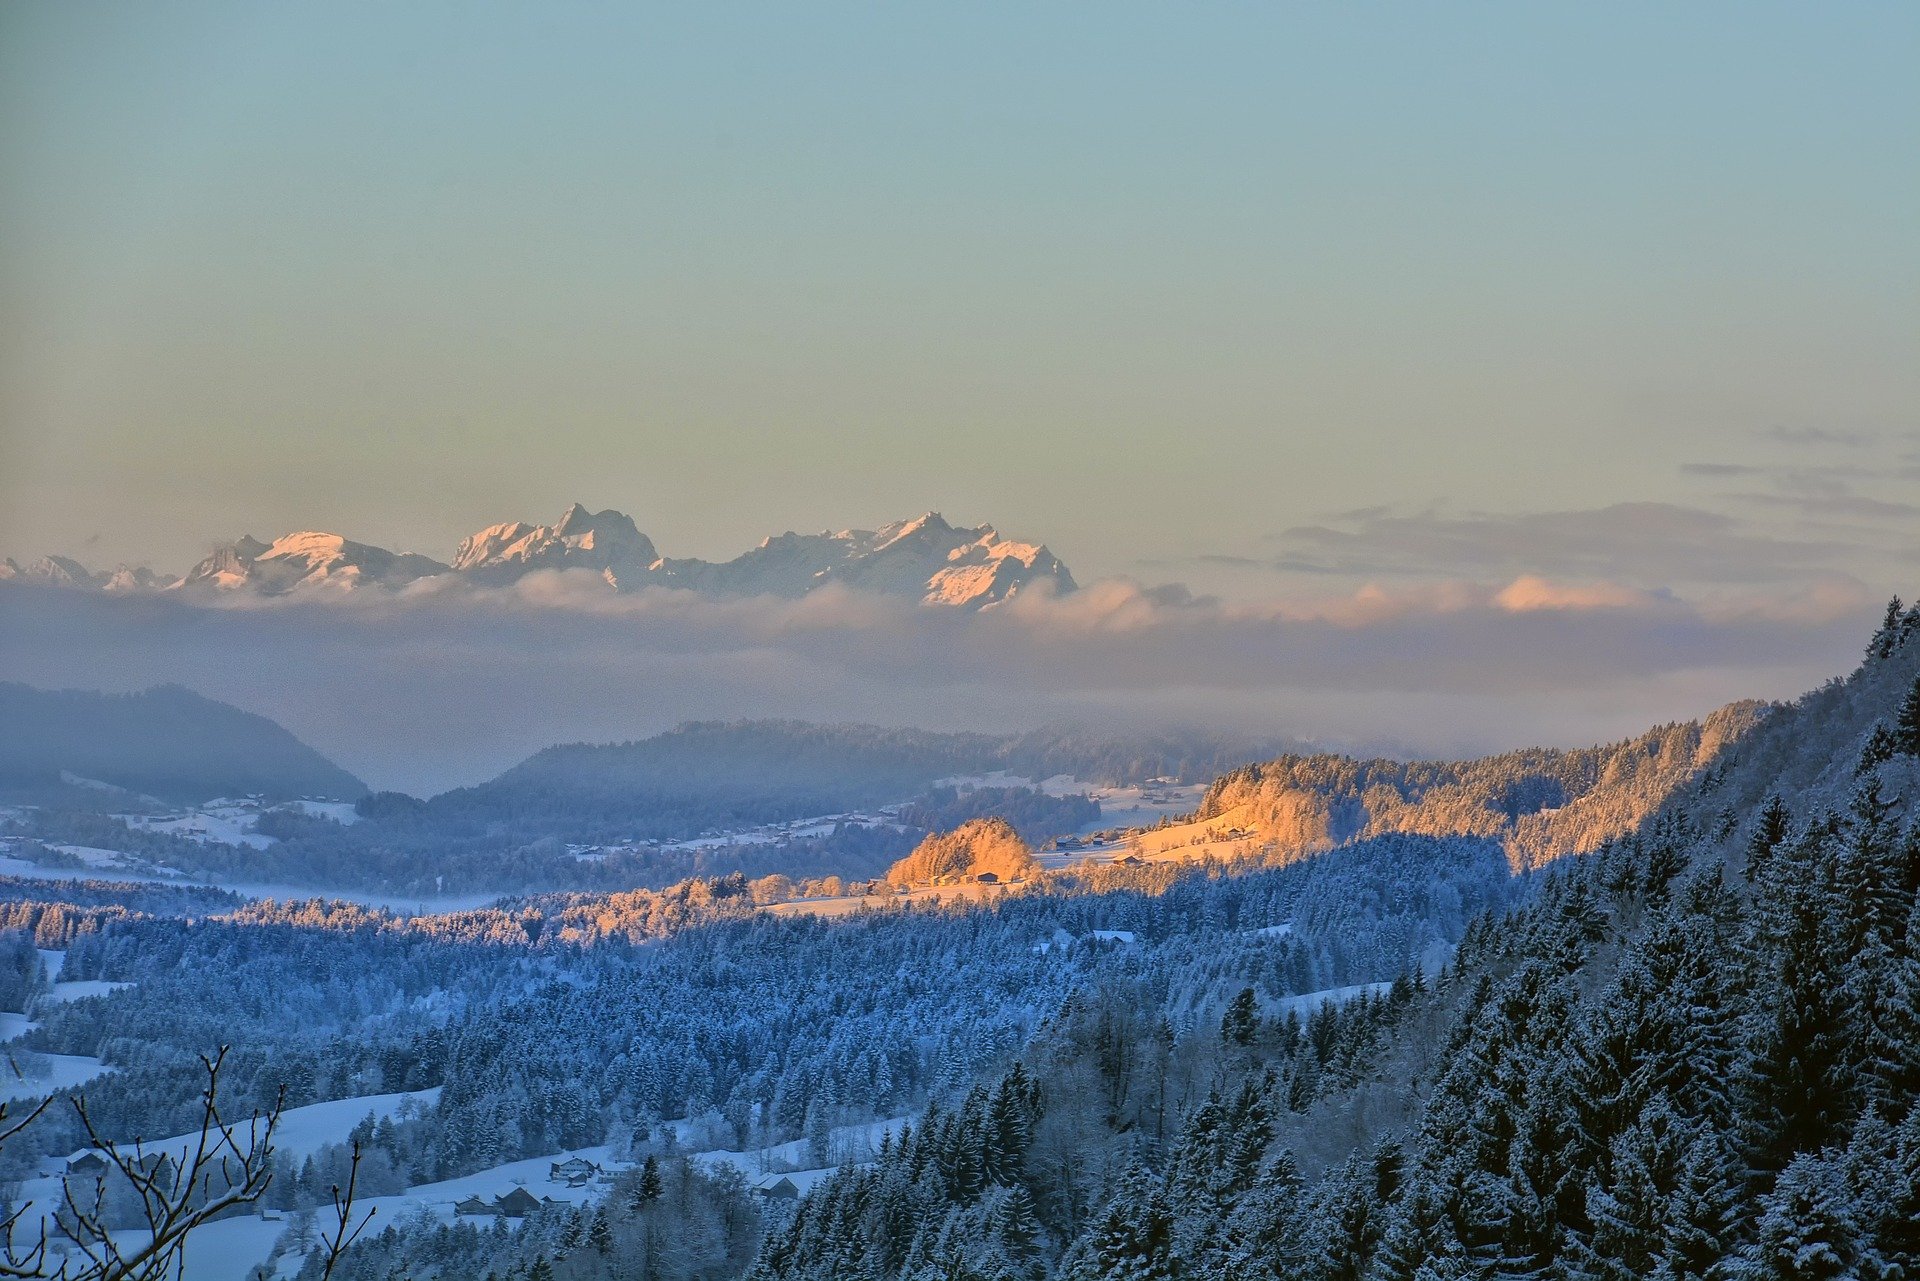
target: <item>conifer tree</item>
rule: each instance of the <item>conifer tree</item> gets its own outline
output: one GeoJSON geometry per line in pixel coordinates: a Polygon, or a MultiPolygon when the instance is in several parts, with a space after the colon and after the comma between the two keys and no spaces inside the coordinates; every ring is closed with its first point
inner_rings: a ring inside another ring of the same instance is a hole
{"type": "Polygon", "coordinates": [[[1894,731],[1883,722],[1876,722],[1863,745],[1856,762],[1854,773],[1857,777],[1869,774],[1880,765],[1900,754],[1900,745],[1894,731]]]}
{"type": "Polygon", "coordinates": [[[1765,1198],[1753,1243],[1747,1248],[1733,1273],[1744,1281],[1835,1281],[1864,1276],[1861,1233],[1848,1192],[1835,1167],[1817,1156],[1803,1153],[1786,1168],[1773,1192],[1765,1198]]]}
{"type": "Polygon", "coordinates": [[[664,1187],[657,1158],[648,1154],[643,1163],[633,1191],[632,1203],[635,1210],[643,1210],[661,1197],[664,1187]]]}
{"type": "Polygon", "coordinates": [[[1068,1275],[1071,1281],[1173,1281],[1179,1275],[1172,1253],[1174,1219],[1156,1179],[1137,1163],[1129,1167],[1118,1182],[1106,1208],[1089,1233],[1068,1275]]]}
{"type": "Polygon", "coordinates": [[[1746,879],[1751,882],[1759,878],[1776,849],[1788,838],[1791,826],[1791,816],[1781,796],[1776,793],[1769,797],[1748,844],[1745,872],[1746,879]]]}
{"type": "Polygon", "coordinates": [[[1834,897],[1830,884],[1809,860],[1818,858],[1823,842],[1809,840],[1778,888],[1787,897],[1783,937],[1778,942],[1778,976],[1765,998],[1761,1035],[1748,1066],[1746,1097],[1749,1152],[1756,1171],[1779,1171],[1799,1153],[1818,1151],[1833,1141],[1853,1110],[1855,1081],[1848,1071],[1847,1021],[1834,897]]]}
{"type": "Polygon", "coordinates": [[[1252,1044],[1258,1029],[1257,997],[1253,989],[1249,987],[1241,990],[1230,1003],[1222,1019],[1221,1034],[1223,1043],[1237,1047],[1246,1047],[1252,1044]]]}
{"type": "Polygon", "coordinates": [[[1894,735],[1897,748],[1903,755],[1920,756],[1920,677],[1916,677],[1901,704],[1894,728],[1894,735]]]}
{"type": "Polygon", "coordinates": [[[1039,1257],[1041,1232],[1037,1208],[1030,1193],[1022,1186],[1016,1185],[1008,1189],[996,1210],[993,1227],[1000,1248],[1010,1262],[1022,1266],[1030,1264],[1039,1257]]]}
{"type": "Polygon", "coordinates": [[[1881,624],[1869,642],[1867,653],[1869,659],[1884,659],[1889,658],[1904,638],[1902,634],[1904,619],[1902,602],[1897,595],[1890,599],[1881,624]]]}

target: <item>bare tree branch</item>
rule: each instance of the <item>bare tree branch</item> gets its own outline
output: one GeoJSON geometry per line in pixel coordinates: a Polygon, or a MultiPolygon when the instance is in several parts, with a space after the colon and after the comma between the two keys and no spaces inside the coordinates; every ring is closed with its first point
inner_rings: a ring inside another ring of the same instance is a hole
{"type": "MultiPolygon", "coordinates": [[[[96,1126],[83,1092],[68,1096],[75,1115],[106,1169],[88,1181],[62,1174],[58,1202],[33,1214],[31,1235],[25,1234],[35,1202],[28,1200],[0,1219],[0,1281],[163,1281],[177,1274],[191,1234],[201,1226],[258,1201],[271,1183],[275,1135],[284,1106],[284,1089],[269,1112],[253,1114],[246,1123],[230,1123],[221,1115],[218,1093],[227,1047],[201,1059],[206,1072],[198,1131],[176,1150],[172,1144],[150,1152],[140,1139],[128,1146],[105,1137],[96,1126]],[[111,1199],[125,1196],[144,1225],[125,1246],[115,1239],[111,1199]]],[[[361,1152],[356,1142],[346,1189],[332,1189],[337,1228],[322,1243],[323,1277],[331,1277],[341,1256],[371,1220],[372,1210],[356,1219],[354,1208],[361,1152]]],[[[0,1103],[0,1148],[45,1114],[52,1100],[48,1098],[15,1123],[0,1103]]]]}

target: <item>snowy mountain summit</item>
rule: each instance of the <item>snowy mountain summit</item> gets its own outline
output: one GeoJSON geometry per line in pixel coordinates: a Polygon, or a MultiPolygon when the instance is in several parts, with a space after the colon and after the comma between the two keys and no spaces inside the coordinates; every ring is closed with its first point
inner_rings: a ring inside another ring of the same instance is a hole
{"type": "Polygon", "coordinates": [[[0,578],[70,588],[119,592],[180,591],[245,591],[259,594],[401,588],[420,580],[448,576],[485,586],[502,586],[539,571],[587,571],[618,592],[663,587],[727,597],[766,596],[796,598],[830,584],[962,609],[985,608],[1034,589],[1064,594],[1077,587],[1067,567],[1044,546],[1007,539],[991,526],[959,527],[933,512],[873,529],[780,534],[728,562],[663,557],[630,517],[615,510],[592,512],[575,503],[552,526],[510,522],[489,526],[462,540],[448,565],[423,555],[396,552],[326,532],[294,532],[269,543],[247,536],[217,549],[177,581],[123,565],[110,574],[97,574],[67,557],[47,557],[23,569],[10,560],[0,564],[0,578]]]}
{"type": "Polygon", "coordinates": [[[796,597],[830,583],[883,594],[913,596],[928,604],[976,608],[995,604],[1043,582],[1057,592],[1073,591],[1076,585],[1067,567],[1043,546],[1006,540],[992,526],[955,527],[931,511],[915,519],[896,522],[875,530],[847,530],[809,534],[788,533],[766,539],[754,549],[724,564],[695,560],[664,561],[656,568],[654,580],[716,594],[796,597]]]}
{"type": "Polygon", "coordinates": [[[301,532],[286,535],[267,545],[249,536],[219,549],[196,566],[176,585],[183,588],[245,589],[272,596],[304,587],[349,590],[369,586],[396,588],[423,577],[446,572],[449,567],[423,555],[397,553],[323,532],[301,532]]]}
{"type": "Polygon", "coordinates": [[[464,539],[455,553],[451,568],[481,582],[507,582],[535,569],[587,568],[601,574],[615,587],[638,585],[659,558],[652,541],[625,514],[610,510],[592,514],[576,502],[553,526],[536,526],[515,522],[493,525],[464,539]]]}

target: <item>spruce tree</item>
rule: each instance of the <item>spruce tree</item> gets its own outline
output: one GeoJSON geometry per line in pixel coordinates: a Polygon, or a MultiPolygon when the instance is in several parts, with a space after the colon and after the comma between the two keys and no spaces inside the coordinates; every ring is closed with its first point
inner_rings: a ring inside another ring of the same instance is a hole
{"type": "Polygon", "coordinates": [[[1156,1179],[1136,1163],[1119,1180],[1104,1212],[1088,1234],[1068,1275],[1071,1281],[1172,1281],[1179,1273],[1172,1254],[1174,1219],[1156,1179]]]}
{"type": "Polygon", "coordinates": [[[1386,1226],[1385,1197],[1376,1195],[1375,1182],[1356,1157],[1351,1159],[1322,1184],[1311,1215],[1316,1242],[1314,1275],[1329,1281],[1362,1281],[1379,1249],[1386,1226]]]}
{"type": "Polygon", "coordinates": [[[1750,882],[1758,879],[1777,848],[1788,838],[1791,826],[1791,815],[1781,797],[1776,793],[1769,797],[1748,844],[1745,877],[1750,882]]]}
{"type": "Polygon", "coordinates": [[[1748,1281],[1837,1281],[1862,1276],[1863,1244],[1851,1197],[1833,1165],[1811,1154],[1799,1156],[1783,1172],[1774,1191],[1764,1200],[1755,1240],[1744,1253],[1737,1274],[1748,1281]]]}
{"type": "Polygon", "coordinates": [[[657,1158],[649,1154],[643,1163],[633,1191],[632,1202],[634,1210],[643,1210],[661,1197],[664,1187],[657,1158]]]}
{"type": "Polygon", "coordinates": [[[993,1226],[1001,1250],[1010,1261],[1017,1265],[1027,1265],[1039,1257],[1041,1230],[1037,1208],[1030,1193],[1024,1187],[1015,1185],[1008,1190],[996,1209],[993,1226]]]}
{"type": "Polygon", "coordinates": [[[1252,1044],[1258,1029],[1257,997],[1253,989],[1249,987],[1241,990],[1230,1003],[1222,1019],[1221,1034],[1223,1043],[1230,1046],[1246,1047],[1252,1044]]]}
{"type": "Polygon", "coordinates": [[[1900,706],[1894,730],[1895,744],[1901,753],[1910,756],[1920,756],[1920,677],[1916,677],[1900,706]]]}
{"type": "Polygon", "coordinates": [[[1903,608],[1900,598],[1896,594],[1889,602],[1881,625],[1870,640],[1867,652],[1868,659],[1885,659],[1891,656],[1902,640],[1903,608]]]}
{"type": "MultiPolygon", "coordinates": [[[[1764,998],[1762,1033],[1748,1068],[1746,1092],[1749,1154],[1754,1169],[1765,1172],[1781,1170],[1799,1153],[1817,1151],[1833,1142],[1853,1111],[1855,1081],[1849,1072],[1843,964],[1837,953],[1840,937],[1831,887],[1822,879],[1807,878],[1820,870],[1803,864],[1787,869],[1793,879],[1781,888],[1789,897],[1775,983],[1764,998]]],[[[1816,854],[1821,844],[1812,842],[1808,854],[1816,854]]]]}
{"type": "Polygon", "coordinates": [[[1857,759],[1854,772],[1857,777],[1865,776],[1882,764],[1900,754],[1899,743],[1894,731],[1883,722],[1876,722],[1864,743],[1857,759]]]}

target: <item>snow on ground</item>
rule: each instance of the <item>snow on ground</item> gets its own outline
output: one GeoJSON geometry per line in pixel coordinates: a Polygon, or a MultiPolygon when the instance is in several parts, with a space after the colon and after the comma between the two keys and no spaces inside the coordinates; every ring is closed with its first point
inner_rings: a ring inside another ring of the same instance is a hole
{"type": "MultiPolygon", "coordinates": [[[[413,1187],[398,1195],[364,1199],[356,1204],[356,1218],[372,1210],[373,1216],[368,1233],[423,1212],[446,1223],[456,1220],[455,1202],[474,1196],[489,1202],[519,1187],[539,1199],[583,1205],[603,1195],[606,1185],[598,1181],[576,1188],[549,1177],[551,1165],[578,1156],[611,1171],[628,1168],[625,1164],[613,1162],[608,1147],[600,1146],[551,1154],[505,1164],[459,1178],[413,1187]]],[[[181,1281],[226,1281],[228,1276],[243,1277],[245,1271],[230,1274],[200,1273],[191,1261],[181,1281]]],[[[278,1233],[268,1238],[248,1263],[262,1262],[278,1233]]],[[[492,1216],[470,1221],[491,1225],[492,1216]]]]}
{"type": "Polygon", "coordinates": [[[352,802],[301,800],[293,804],[310,816],[324,818],[349,826],[359,821],[361,817],[352,802]]]}
{"type": "Polygon", "coordinates": [[[1183,785],[1159,783],[1128,787],[1085,787],[1069,776],[1057,776],[1042,783],[1042,789],[1053,795],[1068,795],[1083,791],[1101,804],[1101,818],[1080,830],[1086,832],[1115,827],[1148,827],[1164,818],[1189,813],[1196,809],[1206,789],[1204,784],[1183,785]]]}
{"type": "Polygon", "coordinates": [[[888,1134],[897,1137],[910,1120],[902,1117],[834,1128],[830,1131],[826,1166],[812,1166],[813,1154],[808,1140],[800,1139],[744,1152],[720,1149],[694,1153],[689,1160],[711,1170],[723,1166],[734,1166],[751,1185],[767,1178],[783,1176],[791,1180],[803,1195],[815,1184],[846,1164],[867,1164],[876,1159],[880,1139],[888,1134]]]}
{"type": "Polygon", "coordinates": [[[981,901],[1021,887],[1021,882],[987,884],[970,882],[944,886],[916,887],[907,893],[890,892],[796,899],[788,902],[768,905],[761,910],[778,915],[809,915],[831,917],[849,915],[865,909],[882,910],[896,906],[965,901],[981,901]]]}
{"type": "Polygon", "coordinates": [[[57,981],[63,969],[66,952],[62,950],[46,949],[37,949],[50,983],[57,981]]]}
{"type": "MultiPolygon", "coordinates": [[[[284,1110],[274,1133],[274,1150],[297,1161],[315,1153],[326,1144],[347,1142],[352,1128],[371,1115],[377,1120],[398,1116],[410,1104],[422,1111],[437,1104],[441,1086],[418,1091],[351,1097],[284,1110]]],[[[200,1137],[194,1132],[144,1144],[143,1152],[168,1151],[182,1160],[200,1137]]],[[[236,1128],[238,1141],[245,1146],[252,1126],[247,1117],[228,1118],[236,1128]]],[[[75,1151],[68,1159],[83,1155],[75,1151]]]]}
{"type": "MultiPolygon", "coordinates": [[[[1117,830],[1104,816],[1098,831],[1076,838],[1062,838],[1058,848],[1037,853],[1037,859],[1047,870],[1059,870],[1080,865],[1131,860],[1135,862],[1189,862],[1207,858],[1228,859],[1255,854],[1265,841],[1242,806],[1201,822],[1187,822],[1166,827],[1136,826],[1128,830],[1117,830]]],[[[1189,810],[1198,804],[1196,789],[1184,789],[1180,805],[1189,810]]],[[[1179,812],[1169,807],[1165,813],[1179,812]]]]}
{"type": "MultiPolygon", "coordinates": [[[[696,838],[662,843],[656,847],[644,845],[631,848],[657,848],[664,851],[689,851],[775,844],[786,841],[815,839],[831,835],[840,826],[870,827],[899,826],[886,810],[878,813],[852,812],[815,816],[795,820],[727,831],[711,832],[696,838]]],[[[611,850],[607,847],[583,847],[576,857],[587,858],[603,857],[611,850]]]]}
{"type": "Polygon", "coordinates": [[[1387,992],[1392,988],[1392,982],[1374,982],[1323,990],[1281,998],[1272,1003],[1272,1008],[1283,1016],[1290,1011],[1306,1018],[1322,1005],[1343,1003],[1363,994],[1378,996],[1387,992]]]}
{"type": "MultiPolygon", "coordinates": [[[[285,1213],[272,1212],[272,1219],[252,1213],[202,1226],[189,1239],[181,1281],[244,1281],[253,1267],[265,1261],[287,1226],[285,1213]]],[[[275,1149],[298,1161],[329,1143],[345,1142],[351,1128],[371,1113],[377,1117],[396,1116],[406,1105],[433,1106],[441,1092],[438,1087],[415,1092],[374,1095],[319,1103],[285,1111],[275,1134],[275,1149]]],[[[451,1218],[452,1200],[479,1192],[492,1198],[521,1182],[537,1196],[553,1196],[555,1200],[581,1199],[585,1189],[551,1190],[545,1185],[549,1158],[518,1163],[445,1184],[422,1186],[400,1196],[370,1199],[360,1203],[360,1210],[377,1209],[372,1231],[423,1205],[436,1210],[444,1200],[445,1217],[451,1218]]],[[[42,1175],[21,1184],[21,1200],[33,1200],[36,1211],[53,1206],[60,1195],[58,1175],[42,1175]]],[[[183,1135],[144,1145],[143,1152],[168,1151],[183,1155],[199,1136],[183,1135]]],[[[143,1233],[115,1234],[124,1251],[144,1240],[143,1233]]],[[[241,1143],[245,1143],[245,1124],[241,1125],[241,1143]]]]}
{"type": "Polygon", "coordinates": [[[1099,803],[1102,815],[1078,830],[1082,834],[1108,829],[1147,827],[1166,817],[1188,813],[1197,808],[1208,784],[1178,784],[1162,780],[1131,786],[1109,786],[1085,783],[1072,774],[1055,775],[1038,781],[1026,776],[999,771],[982,774],[952,775],[935,780],[934,786],[952,787],[962,792],[988,788],[1031,788],[1056,797],[1085,794],[1099,803]]]}
{"type": "MultiPolygon", "coordinates": [[[[179,1281],[247,1281],[252,1268],[264,1262],[288,1224],[281,1215],[269,1220],[258,1215],[245,1215],[204,1225],[190,1236],[179,1281]]],[[[146,1232],[114,1233],[115,1243],[125,1255],[147,1241],[146,1232]]],[[[43,1194],[52,1187],[49,1180],[33,1180],[26,1187],[27,1195],[43,1194]],[[42,1183],[50,1184],[48,1189],[37,1188],[42,1183]]],[[[84,1260],[76,1251],[70,1256],[77,1265],[84,1260]]],[[[62,1256],[56,1252],[50,1260],[56,1267],[62,1256]]]]}
{"type": "Polygon", "coordinates": [[[80,860],[90,868],[117,867],[125,857],[123,852],[95,847],[67,844],[49,844],[49,848],[71,856],[80,860]]]}
{"type": "Polygon", "coordinates": [[[258,806],[238,803],[222,804],[216,803],[184,814],[159,817],[136,815],[117,815],[132,829],[176,836],[206,844],[213,843],[264,850],[275,844],[275,840],[254,830],[260,813],[258,806]]]}
{"type": "Polygon", "coordinates": [[[345,1142],[351,1129],[371,1114],[376,1121],[397,1116],[412,1103],[423,1112],[437,1104],[442,1088],[437,1086],[418,1091],[391,1093],[330,1101],[288,1109],[282,1114],[274,1136],[275,1149],[289,1156],[303,1158],[330,1143],[345,1142]]]}
{"type": "Polygon", "coordinates": [[[103,980],[72,980],[52,984],[51,999],[57,1003],[67,1003],[90,997],[101,996],[133,985],[127,982],[103,980]]]}
{"type": "Polygon", "coordinates": [[[497,892],[425,895],[397,892],[361,891],[283,883],[266,883],[224,880],[205,877],[162,876],[149,871],[127,870],[117,866],[104,869],[47,868],[18,858],[0,857],[0,875],[47,881],[101,879],[142,884],[160,884],[185,887],[204,886],[229,890],[249,899],[275,899],[283,902],[316,899],[348,902],[368,907],[385,908],[402,915],[427,915],[471,910],[491,905],[503,896],[497,892]]]}
{"type": "MultiPolygon", "coordinates": [[[[194,841],[266,850],[276,843],[275,839],[258,832],[257,827],[261,814],[275,808],[253,799],[220,799],[182,811],[163,815],[119,814],[114,816],[132,829],[175,836],[194,841]]],[[[310,816],[324,818],[347,826],[357,821],[360,817],[350,802],[302,799],[291,803],[288,807],[310,816]]]]}
{"type": "Polygon", "coordinates": [[[7,1045],[39,1025],[21,1012],[0,1012],[0,1102],[43,1098],[57,1090],[85,1084],[111,1070],[96,1057],[53,1054],[7,1045]]]}
{"type": "Polygon", "coordinates": [[[78,869],[48,867],[15,857],[0,857],[0,874],[24,879],[50,881],[69,881],[95,879],[149,883],[183,884],[178,878],[165,877],[114,866],[103,869],[92,866],[78,869]]]}
{"type": "Polygon", "coordinates": [[[191,1235],[179,1281],[246,1281],[252,1269],[265,1261],[287,1226],[286,1216],[277,1214],[271,1219],[257,1214],[240,1216],[207,1224],[191,1235]]]}
{"type": "Polygon", "coordinates": [[[40,1099],[58,1090],[80,1086],[113,1070],[97,1058],[89,1056],[64,1055],[14,1049],[0,1051],[0,1101],[40,1099]]]}
{"type": "Polygon", "coordinates": [[[127,789],[104,781],[84,776],[62,769],[59,773],[60,778],[66,785],[111,793],[125,793],[127,789]]]}

